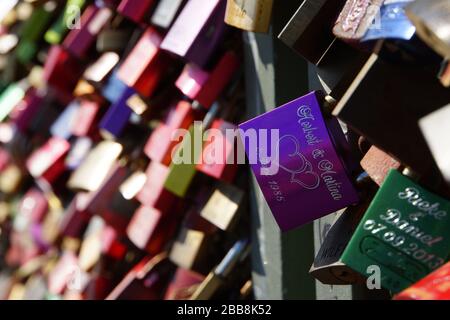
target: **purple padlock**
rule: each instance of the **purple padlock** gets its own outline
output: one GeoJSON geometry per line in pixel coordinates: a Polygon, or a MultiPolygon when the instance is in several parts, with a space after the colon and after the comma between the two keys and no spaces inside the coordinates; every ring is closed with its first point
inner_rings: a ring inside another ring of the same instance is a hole
{"type": "Polygon", "coordinates": [[[358,202],[358,194],[353,184],[345,163],[340,156],[334,143],[338,141],[341,146],[345,136],[335,118],[325,120],[322,114],[317,91],[309,94],[246,122],[239,126],[239,134],[251,167],[266,200],[278,224],[282,231],[292,230],[319,218],[358,202]]]}
{"type": "Polygon", "coordinates": [[[113,103],[105,114],[100,121],[99,126],[100,131],[102,135],[108,138],[116,138],[121,135],[130,119],[133,112],[131,108],[126,104],[129,98],[137,92],[132,88],[127,88],[118,99],[118,100],[113,103]]]}
{"type": "Polygon", "coordinates": [[[161,48],[177,55],[201,67],[205,66],[221,42],[228,28],[224,21],[225,16],[226,4],[226,0],[211,0],[207,1],[201,0],[189,0],[186,4],[161,44],[161,48]]]}

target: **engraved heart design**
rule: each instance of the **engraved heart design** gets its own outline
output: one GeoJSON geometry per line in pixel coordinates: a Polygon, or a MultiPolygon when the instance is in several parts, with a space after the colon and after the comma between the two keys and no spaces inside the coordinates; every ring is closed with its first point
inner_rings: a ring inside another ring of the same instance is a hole
{"type": "Polygon", "coordinates": [[[291,180],[292,183],[297,183],[309,190],[313,190],[317,188],[320,184],[320,180],[318,175],[312,171],[312,167],[310,163],[307,168],[308,170],[301,173],[292,173],[291,180]]]}
{"type": "Polygon", "coordinates": [[[300,144],[296,137],[291,135],[287,135],[280,138],[278,146],[279,150],[278,149],[279,154],[287,154],[288,158],[280,156],[279,167],[285,171],[291,174],[291,183],[296,183],[307,189],[312,190],[317,188],[320,183],[320,178],[312,169],[312,165],[300,151],[300,144]]]}

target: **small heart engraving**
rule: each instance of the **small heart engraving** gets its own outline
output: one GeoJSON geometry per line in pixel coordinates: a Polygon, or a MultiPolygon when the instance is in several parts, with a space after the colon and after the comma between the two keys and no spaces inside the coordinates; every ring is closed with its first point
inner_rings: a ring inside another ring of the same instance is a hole
{"type": "Polygon", "coordinates": [[[279,163],[280,168],[291,174],[291,183],[296,183],[307,189],[312,190],[317,188],[320,183],[320,178],[312,169],[312,165],[300,151],[300,144],[296,137],[291,135],[287,135],[280,138],[278,146],[280,154],[288,154],[288,158],[284,157],[280,157],[280,162],[284,159],[288,159],[282,163],[279,163]]]}

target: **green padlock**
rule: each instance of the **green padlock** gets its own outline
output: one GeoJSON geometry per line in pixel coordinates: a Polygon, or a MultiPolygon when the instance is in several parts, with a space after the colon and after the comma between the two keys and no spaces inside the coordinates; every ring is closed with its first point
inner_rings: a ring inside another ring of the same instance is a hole
{"type": "Polygon", "coordinates": [[[27,84],[23,81],[23,82],[10,84],[0,95],[0,122],[2,122],[10,113],[14,108],[23,98],[25,94],[27,88],[27,84]]]}
{"type": "Polygon", "coordinates": [[[204,128],[201,122],[195,122],[189,129],[179,146],[174,155],[168,176],[165,182],[164,187],[169,191],[182,198],[185,196],[194,178],[197,171],[196,168],[196,164],[200,158],[203,145],[203,132],[204,128]]]}
{"type": "Polygon", "coordinates": [[[38,43],[42,36],[42,34],[49,24],[58,7],[57,3],[54,1],[48,1],[35,9],[29,19],[23,24],[20,34],[20,41],[16,49],[17,60],[23,64],[28,64],[35,56],[38,50],[38,43]]]}
{"type": "Polygon", "coordinates": [[[77,27],[77,23],[81,23],[80,21],[80,17],[82,10],[86,4],[86,0],[68,0],[63,12],[58,18],[57,20],[45,34],[44,37],[45,41],[53,45],[61,43],[65,36],[72,27],[77,27]]]}
{"type": "Polygon", "coordinates": [[[413,181],[395,170],[391,170],[385,181],[374,198],[343,254],[342,261],[351,268],[366,276],[372,276],[374,271],[379,270],[381,286],[395,293],[399,292],[421,279],[445,263],[450,249],[450,215],[450,201],[438,196],[423,188],[413,181]]]}

